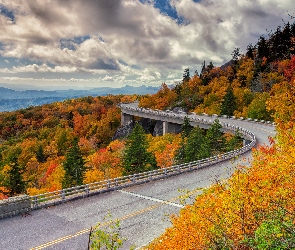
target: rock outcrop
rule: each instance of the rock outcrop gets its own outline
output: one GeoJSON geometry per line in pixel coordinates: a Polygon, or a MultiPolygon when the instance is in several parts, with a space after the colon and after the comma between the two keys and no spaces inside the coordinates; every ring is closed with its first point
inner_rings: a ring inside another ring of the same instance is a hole
{"type": "Polygon", "coordinates": [[[114,140],[126,138],[130,135],[133,129],[135,124],[134,125],[134,121],[132,121],[127,124],[123,126],[120,126],[115,133],[112,138],[112,140],[114,140]]]}

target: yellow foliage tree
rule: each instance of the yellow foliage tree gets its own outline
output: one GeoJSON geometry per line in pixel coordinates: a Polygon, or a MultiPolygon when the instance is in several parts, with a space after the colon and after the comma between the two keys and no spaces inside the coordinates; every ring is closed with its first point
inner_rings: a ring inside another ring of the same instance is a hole
{"type": "Polygon", "coordinates": [[[176,135],[167,133],[166,135],[154,137],[152,135],[148,135],[148,140],[149,146],[148,151],[153,153],[156,157],[157,165],[161,168],[169,167],[175,164],[175,162],[174,158],[177,150],[180,146],[181,141],[181,137],[180,134],[176,135]]]}
{"type": "Polygon", "coordinates": [[[161,86],[160,90],[155,94],[153,95],[144,97],[140,99],[139,106],[145,108],[149,108],[163,110],[171,105],[176,99],[176,94],[170,89],[168,87],[164,82],[161,86]]]}
{"type": "Polygon", "coordinates": [[[254,77],[254,60],[250,58],[245,57],[240,60],[240,64],[236,74],[236,76],[242,87],[245,87],[250,88],[252,82],[254,77]]]}
{"type": "Polygon", "coordinates": [[[123,153],[124,143],[117,140],[115,140],[108,145],[107,148],[101,149],[88,157],[86,158],[88,170],[85,175],[84,182],[89,183],[107,179],[114,178],[122,176],[121,158],[123,153]]]}
{"type": "Polygon", "coordinates": [[[238,166],[237,170],[227,181],[216,183],[208,189],[204,189],[202,194],[197,197],[195,203],[187,206],[180,212],[179,216],[172,216],[173,227],[167,229],[165,233],[149,245],[146,249],[265,249],[292,249],[294,245],[295,215],[295,194],[294,190],[295,182],[294,168],[295,164],[295,153],[294,149],[295,139],[295,82],[289,83],[285,82],[273,88],[272,98],[268,101],[269,109],[277,111],[275,116],[278,134],[277,143],[270,137],[271,146],[262,146],[254,152],[254,157],[251,168],[238,166]]]}

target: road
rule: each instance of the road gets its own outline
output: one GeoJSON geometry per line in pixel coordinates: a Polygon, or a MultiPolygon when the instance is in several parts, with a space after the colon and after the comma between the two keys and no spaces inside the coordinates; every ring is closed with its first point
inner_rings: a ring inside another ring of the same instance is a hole
{"type": "MultiPolygon", "coordinates": [[[[180,190],[193,190],[207,187],[215,181],[229,177],[233,172],[238,163],[248,164],[251,159],[251,152],[249,152],[233,162],[234,161],[225,162],[221,164],[161,180],[127,188],[121,190],[90,197],[84,199],[78,200],[54,207],[33,211],[28,215],[23,217],[19,216],[0,220],[0,249],[6,250],[35,249],[78,249],[80,250],[87,249],[88,243],[88,237],[90,228],[99,222],[103,224],[105,216],[110,212],[114,219],[119,219],[121,223],[122,235],[127,239],[124,245],[124,249],[128,249],[132,245],[139,247],[145,245],[159,235],[164,232],[166,228],[170,226],[169,216],[174,213],[178,213],[183,205],[179,197],[184,193],[180,190]]],[[[275,136],[275,128],[270,125],[231,119],[219,118],[220,122],[225,122],[248,129],[256,135],[257,141],[260,144],[268,143],[268,136],[275,136]]],[[[190,198],[186,202],[191,203],[194,198],[190,198]]],[[[195,191],[195,196],[201,191],[195,191]]]]}

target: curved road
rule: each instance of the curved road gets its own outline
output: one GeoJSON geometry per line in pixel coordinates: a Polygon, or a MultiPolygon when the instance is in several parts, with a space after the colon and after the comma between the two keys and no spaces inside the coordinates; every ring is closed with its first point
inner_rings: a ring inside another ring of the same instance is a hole
{"type": "MultiPolygon", "coordinates": [[[[115,191],[74,201],[58,206],[40,210],[32,211],[29,215],[3,219],[0,220],[0,249],[18,250],[21,249],[74,249],[80,250],[87,249],[88,243],[88,238],[90,227],[95,225],[98,221],[104,224],[104,217],[110,212],[114,219],[119,219],[121,222],[122,236],[128,239],[124,244],[124,249],[128,249],[132,245],[139,247],[145,245],[153,239],[163,233],[165,229],[170,226],[169,216],[173,213],[178,213],[183,206],[183,203],[179,197],[184,193],[180,190],[190,190],[190,191],[209,186],[212,182],[229,177],[233,172],[238,163],[248,164],[251,160],[251,152],[248,152],[238,159],[234,161],[225,162],[221,164],[161,180],[152,182],[115,191]]],[[[255,134],[258,144],[268,144],[268,136],[275,136],[275,127],[271,125],[231,119],[217,118],[222,122],[228,123],[248,129],[255,134]]],[[[193,197],[184,201],[188,203],[193,202],[193,197]]],[[[202,116],[201,119],[213,119],[210,117],[202,116]]],[[[193,195],[198,195],[195,190],[193,195]]]]}

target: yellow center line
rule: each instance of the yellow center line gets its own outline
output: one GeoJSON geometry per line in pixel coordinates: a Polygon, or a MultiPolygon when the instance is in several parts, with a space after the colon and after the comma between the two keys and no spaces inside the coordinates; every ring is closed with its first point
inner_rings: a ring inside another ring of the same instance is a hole
{"type": "Polygon", "coordinates": [[[275,131],[271,131],[266,129],[256,127],[253,123],[252,127],[253,127],[258,130],[259,130],[272,134],[276,134],[276,132],[275,131]]]}
{"type": "Polygon", "coordinates": [[[267,130],[265,129],[257,128],[255,129],[261,130],[268,133],[272,134],[276,134],[276,132],[267,130]]]}
{"type": "MultiPolygon", "coordinates": [[[[68,235],[60,238],[43,244],[32,248],[29,250],[39,250],[62,242],[79,236],[88,233],[90,233],[90,228],[86,228],[88,229],[84,229],[78,232],[73,235],[68,235]]],[[[150,211],[163,205],[166,204],[166,203],[159,203],[148,207],[134,212],[121,217],[118,219],[116,220],[122,221],[140,214],[150,211]]],[[[194,194],[195,193],[200,191],[200,189],[195,189],[187,194],[175,197],[167,201],[167,203],[183,198],[194,194]]],[[[114,222],[113,221],[109,221],[102,224],[100,224],[98,228],[104,227],[109,225],[114,222]]]]}

